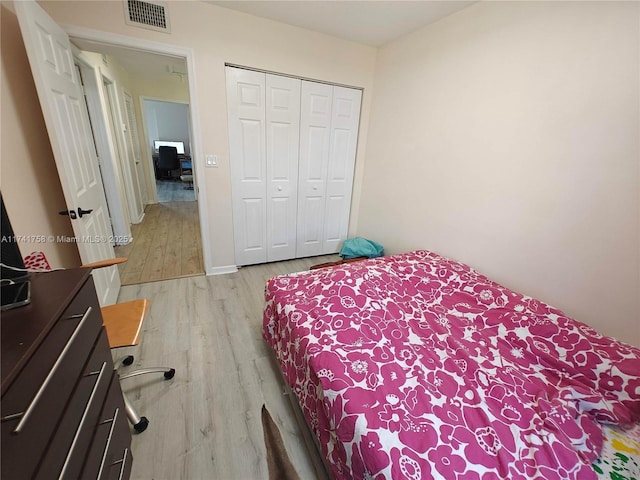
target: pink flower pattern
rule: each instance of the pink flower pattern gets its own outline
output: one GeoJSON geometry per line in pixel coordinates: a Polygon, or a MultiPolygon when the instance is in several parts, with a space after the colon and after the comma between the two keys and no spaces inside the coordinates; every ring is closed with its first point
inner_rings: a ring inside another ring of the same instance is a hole
{"type": "Polygon", "coordinates": [[[296,395],[336,479],[509,479],[586,480],[598,478],[590,465],[598,457],[602,442],[602,423],[627,424],[640,419],[640,349],[601,335],[547,304],[504,288],[465,265],[427,251],[417,252],[357,262],[336,267],[276,277],[266,283],[263,337],[274,349],[286,380],[296,395]]]}

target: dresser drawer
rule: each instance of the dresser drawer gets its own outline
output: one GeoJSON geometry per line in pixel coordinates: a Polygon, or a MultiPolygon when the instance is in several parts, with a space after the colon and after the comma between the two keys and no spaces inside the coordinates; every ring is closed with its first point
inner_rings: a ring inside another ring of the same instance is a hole
{"type": "Polygon", "coordinates": [[[105,330],[103,328],[77,385],[70,399],[64,414],[39,467],[36,477],[45,480],[52,478],[78,479],[87,453],[87,447],[90,442],[94,432],[97,420],[102,409],[112,378],[115,374],[105,330]]]}
{"type": "Polygon", "coordinates": [[[88,281],[83,286],[10,386],[1,400],[2,430],[1,434],[3,459],[13,459],[2,463],[2,478],[31,478],[51,438],[80,377],[102,327],[100,312],[92,282],[88,281]]]}
{"type": "Polygon", "coordinates": [[[107,476],[102,478],[106,478],[109,480],[125,480],[129,478],[131,473],[133,458],[130,447],[126,447],[123,454],[122,461],[123,462],[117,461],[111,464],[109,468],[106,472],[107,476]]]}
{"type": "Polygon", "coordinates": [[[131,435],[117,373],[112,379],[105,405],[98,420],[93,439],[81,477],[82,479],[99,480],[114,478],[128,478],[132,460],[130,449],[131,435]]]}

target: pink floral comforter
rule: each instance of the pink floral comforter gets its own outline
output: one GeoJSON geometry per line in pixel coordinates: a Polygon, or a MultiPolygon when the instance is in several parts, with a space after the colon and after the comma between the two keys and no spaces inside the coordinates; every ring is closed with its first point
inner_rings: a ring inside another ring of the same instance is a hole
{"type": "Polygon", "coordinates": [[[548,305],[498,285],[467,266],[426,251],[416,252],[273,278],[267,283],[263,336],[273,348],[287,381],[298,397],[304,413],[336,478],[444,479],[596,479],[591,463],[598,457],[602,442],[601,423],[628,425],[640,418],[640,350],[599,334],[548,305]]]}

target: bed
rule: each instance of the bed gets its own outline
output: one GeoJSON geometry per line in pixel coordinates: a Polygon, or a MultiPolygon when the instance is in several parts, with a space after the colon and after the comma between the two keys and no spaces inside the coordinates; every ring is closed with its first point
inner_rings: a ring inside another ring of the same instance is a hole
{"type": "Polygon", "coordinates": [[[609,455],[616,456],[615,447],[630,445],[623,453],[637,465],[629,435],[638,434],[637,422],[640,417],[640,349],[601,335],[546,304],[503,287],[465,265],[425,250],[271,278],[266,284],[263,337],[272,347],[286,382],[294,392],[333,478],[342,479],[420,479],[437,478],[475,480],[504,479],[594,479],[623,471],[601,456],[604,439],[611,448],[609,455]]]}

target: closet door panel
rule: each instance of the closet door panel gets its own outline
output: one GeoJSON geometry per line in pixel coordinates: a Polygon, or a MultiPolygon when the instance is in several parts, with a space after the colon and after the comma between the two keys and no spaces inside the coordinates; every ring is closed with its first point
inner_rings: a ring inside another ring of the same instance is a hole
{"type": "Polygon", "coordinates": [[[333,87],[329,85],[306,81],[302,81],[300,133],[300,153],[299,166],[297,232],[297,257],[302,257],[322,254],[324,233],[325,205],[329,156],[333,93],[333,87]]]}
{"type": "Polygon", "coordinates": [[[244,247],[246,251],[253,252],[263,249],[264,215],[264,202],[262,199],[250,198],[245,198],[242,202],[242,224],[244,231],[244,247]]]}
{"type": "Polygon", "coordinates": [[[299,150],[300,120],[300,100],[301,80],[282,76],[266,74],[266,102],[267,188],[267,261],[275,261],[296,258],[296,227],[299,150]]]}
{"type": "MultiPolygon", "coordinates": [[[[302,235],[305,240],[305,246],[308,247],[308,252],[320,249],[318,248],[322,245],[323,229],[323,223],[320,221],[315,221],[315,219],[321,219],[324,213],[324,198],[320,196],[306,196],[304,200],[304,209],[310,220],[303,223],[301,229],[299,224],[298,232],[302,235]]],[[[314,255],[315,253],[308,253],[305,255],[314,255]]],[[[298,254],[298,257],[306,256],[298,254]]]]}
{"type": "Polygon", "coordinates": [[[324,233],[321,253],[326,254],[338,252],[342,242],[347,238],[350,210],[359,123],[362,92],[356,89],[334,86],[333,91],[330,137],[330,151],[328,161],[324,222],[324,233]]]}
{"type": "Polygon", "coordinates": [[[230,169],[231,169],[236,265],[244,265],[267,262],[267,236],[266,231],[267,205],[266,188],[267,182],[265,124],[265,74],[236,68],[226,67],[227,81],[228,120],[230,143],[230,169]]]}
{"type": "Polygon", "coordinates": [[[349,199],[345,199],[345,196],[341,195],[333,196],[327,195],[325,206],[324,236],[323,241],[327,244],[338,244],[338,249],[344,238],[343,226],[342,219],[344,210],[350,208],[349,199]]]}
{"type": "Polygon", "coordinates": [[[347,234],[350,209],[362,91],[281,76],[227,67],[227,85],[235,248],[237,266],[337,252],[347,234]]]}

